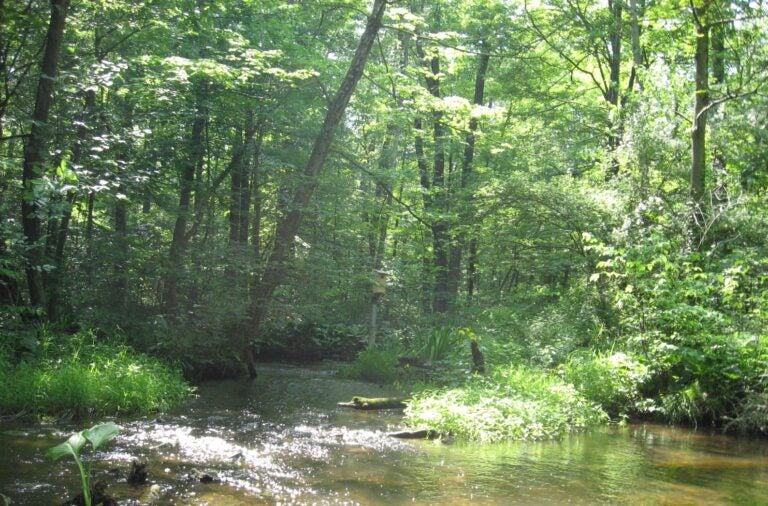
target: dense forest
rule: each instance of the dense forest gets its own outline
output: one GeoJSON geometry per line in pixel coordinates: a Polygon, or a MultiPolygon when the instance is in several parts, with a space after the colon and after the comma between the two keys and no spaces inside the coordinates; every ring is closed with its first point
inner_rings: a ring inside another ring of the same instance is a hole
{"type": "Polygon", "coordinates": [[[255,375],[258,360],[347,360],[343,373],[385,382],[421,383],[409,415],[451,432],[486,440],[547,435],[506,428],[494,436],[444,411],[450,403],[493,404],[503,419],[509,397],[527,389],[573,411],[557,423],[580,425],[605,416],[644,417],[756,432],[768,432],[768,200],[768,8],[762,0],[436,0],[230,0],[0,0],[0,377],[7,386],[0,394],[0,410],[6,414],[94,408],[91,397],[74,397],[75,406],[62,404],[73,389],[45,390],[66,365],[61,381],[72,383],[102,362],[117,379],[120,368],[149,374],[100,411],[162,408],[186,395],[178,370],[191,380],[255,375]],[[157,398],[133,400],[134,389],[157,398]]]}

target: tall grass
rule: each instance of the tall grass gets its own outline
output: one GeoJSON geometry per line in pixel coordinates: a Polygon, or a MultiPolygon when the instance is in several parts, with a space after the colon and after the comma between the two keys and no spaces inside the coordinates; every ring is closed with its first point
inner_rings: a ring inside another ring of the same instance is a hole
{"type": "Polygon", "coordinates": [[[77,417],[150,412],[166,410],[184,401],[191,393],[179,370],[156,359],[138,353],[123,345],[98,343],[90,333],[83,333],[66,339],[47,335],[37,355],[14,365],[8,353],[0,352],[3,386],[0,390],[0,413],[23,413],[38,415],[52,415],[71,414],[77,417]]]}
{"type": "Polygon", "coordinates": [[[577,392],[573,386],[564,382],[553,374],[540,370],[519,366],[508,366],[497,369],[489,378],[474,376],[461,388],[441,388],[425,391],[415,395],[405,412],[407,424],[413,427],[426,427],[464,439],[483,442],[495,442],[509,440],[536,440],[557,438],[569,433],[605,421],[606,415],[599,406],[587,400],[577,392]]]}
{"type": "Polygon", "coordinates": [[[387,349],[368,348],[360,352],[354,361],[340,368],[339,372],[339,376],[346,378],[384,384],[393,382],[397,377],[397,350],[387,349]]]}

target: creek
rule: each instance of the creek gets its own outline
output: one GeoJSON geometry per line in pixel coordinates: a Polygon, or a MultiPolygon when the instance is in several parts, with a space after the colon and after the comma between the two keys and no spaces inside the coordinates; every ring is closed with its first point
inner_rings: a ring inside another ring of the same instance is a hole
{"type": "MultiPolygon", "coordinates": [[[[367,505],[560,504],[768,504],[768,441],[649,424],[609,427],[555,441],[486,445],[396,440],[386,434],[403,428],[399,412],[367,412],[335,407],[355,394],[373,397],[397,394],[390,388],[335,378],[332,366],[300,367],[264,364],[255,381],[216,381],[200,385],[197,398],[176,412],[138,419],[117,420],[121,434],[95,455],[93,476],[109,483],[108,491],[121,505],[137,504],[149,486],[129,486],[124,479],[131,461],[136,457],[148,461],[149,482],[160,485],[158,505],[357,504],[367,505]],[[209,483],[200,482],[201,472],[215,479],[209,483]]],[[[14,505],[49,505],[59,503],[76,493],[79,480],[73,461],[47,462],[43,453],[85,425],[0,426],[0,492],[12,499],[14,505]]]]}

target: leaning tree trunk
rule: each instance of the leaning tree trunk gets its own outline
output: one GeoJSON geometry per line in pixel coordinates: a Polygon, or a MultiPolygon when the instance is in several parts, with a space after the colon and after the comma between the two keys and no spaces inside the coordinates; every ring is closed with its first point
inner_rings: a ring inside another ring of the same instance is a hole
{"type": "Polygon", "coordinates": [[[275,289],[282,283],[286,272],[286,266],[293,241],[299,230],[303,214],[317,186],[317,177],[322,169],[334,138],[336,129],[342,118],[347,105],[360,78],[382,22],[387,0],[375,0],[371,13],[349,68],[335,96],[328,107],[324,122],[314,144],[313,148],[299,184],[294,191],[289,211],[278,220],[274,245],[261,279],[256,285],[255,290],[256,295],[249,311],[252,326],[248,332],[241,332],[243,355],[251,377],[256,375],[249,336],[257,333],[275,289]]]}
{"type": "Polygon", "coordinates": [[[59,55],[63,37],[69,0],[51,0],[51,14],[45,44],[32,121],[31,129],[24,152],[22,181],[25,194],[21,206],[23,230],[28,248],[26,263],[26,272],[31,306],[44,306],[46,298],[41,266],[44,262],[44,247],[42,243],[42,226],[40,216],[40,207],[37,202],[34,193],[44,173],[44,163],[47,157],[47,144],[52,132],[52,126],[48,123],[50,110],[53,102],[53,91],[58,68],[59,55]]]}

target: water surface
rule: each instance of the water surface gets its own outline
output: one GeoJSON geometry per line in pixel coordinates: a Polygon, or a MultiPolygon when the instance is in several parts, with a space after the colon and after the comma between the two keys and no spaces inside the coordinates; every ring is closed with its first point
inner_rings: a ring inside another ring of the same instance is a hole
{"type": "MultiPolygon", "coordinates": [[[[384,505],[409,504],[426,505],[655,504],[768,504],[768,441],[649,424],[606,428],[558,441],[485,445],[395,440],[385,434],[402,428],[399,412],[365,412],[336,407],[336,402],[350,399],[353,395],[382,396],[397,394],[390,388],[334,378],[331,367],[305,368],[273,365],[261,367],[256,381],[222,381],[203,384],[198,398],[177,412],[143,419],[119,420],[122,433],[95,456],[94,476],[109,483],[109,493],[122,504],[140,504],[149,487],[129,486],[124,480],[130,461],[136,457],[148,461],[150,482],[161,486],[159,505],[342,504],[384,505]],[[216,479],[213,483],[200,483],[202,473],[216,479]]],[[[0,491],[19,505],[46,505],[60,503],[74,492],[80,482],[73,462],[49,463],[43,452],[83,426],[2,426],[1,430],[0,491]]]]}

